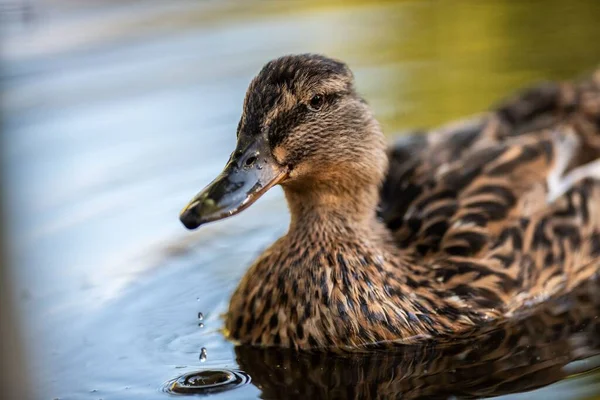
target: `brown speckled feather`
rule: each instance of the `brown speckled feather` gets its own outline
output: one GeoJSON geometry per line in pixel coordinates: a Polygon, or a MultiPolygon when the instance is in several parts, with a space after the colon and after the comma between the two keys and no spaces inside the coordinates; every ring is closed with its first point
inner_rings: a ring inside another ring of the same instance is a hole
{"type": "MultiPolygon", "coordinates": [[[[243,370],[251,374],[254,383],[261,388],[264,398],[305,399],[309,398],[366,399],[444,399],[451,397],[466,399],[478,399],[531,390],[566,378],[573,373],[572,365],[565,367],[571,361],[597,355],[600,351],[600,294],[595,283],[583,285],[567,295],[542,304],[532,314],[510,319],[492,327],[484,327],[468,337],[457,337],[450,343],[426,343],[396,346],[388,342],[383,348],[346,352],[300,352],[280,349],[240,346],[236,348],[237,360],[243,370]]],[[[585,368],[593,368],[593,361],[588,361],[585,368]]]]}
{"type": "Polygon", "coordinates": [[[575,285],[598,272],[600,249],[600,163],[596,161],[600,156],[600,74],[596,73],[593,79],[579,84],[547,84],[528,90],[487,115],[422,136],[404,140],[390,152],[391,166],[382,191],[381,215],[401,247],[436,270],[436,280],[443,282],[447,291],[456,293],[459,298],[474,298],[481,291],[482,302],[499,309],[514,311],[526,301],[542,298],[575,285]],[[407,153],[413,154],[409,163],[404,162],[407,153]],[[579,175],[585,180],[573,181],[579,175]]]}

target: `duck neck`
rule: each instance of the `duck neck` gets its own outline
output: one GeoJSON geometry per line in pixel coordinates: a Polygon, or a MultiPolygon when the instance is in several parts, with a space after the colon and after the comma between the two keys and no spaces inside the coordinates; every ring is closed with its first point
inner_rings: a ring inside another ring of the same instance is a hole
{"type": "Polygon", "coordinates": [[[376,212],[379,199],[379,190],[388,169],[388,157],[386,153],[387,144],[378,124],[368,110],[362,114],[365,118],[364,126],[352,133],[362,139],[355,143],[344,141],[338,141],[332,145],[337,151],[328,151],[314,155],[309,166],[305,165],[291,171],[291,179],[284,183],[283,187],[291,214],[290,234],[297,233],[310,233],[330,242],[338,238],[348,239],[380,237],[382,232],[386,230],[376,216],[376,212]]]}
{"type": "Polygon", "coordinates": [[[361,235],[371,236],[380,224],[376,217],[376,209],[379,197],[379,192],[377,184],[360,185],[355,182],[343,182],[331,180],[317,182],[313,180],[309,188],[298,186],[284,188],[285,193],[291,215],[291,219],[289,233],[293,235],[299,233],[318,232],[320,236],[330,238],[335,237],[340,239],[347,235],[354,237],[361,235]]]}

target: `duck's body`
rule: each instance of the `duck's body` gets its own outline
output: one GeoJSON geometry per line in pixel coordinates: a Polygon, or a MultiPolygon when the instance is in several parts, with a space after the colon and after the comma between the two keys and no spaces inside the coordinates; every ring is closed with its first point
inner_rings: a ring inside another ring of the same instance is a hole
{"type": "Polygon", "coordinates": [[[269,63],[250,86],[238,132],[238,146],[224,174],[192,202],[181,217],[189,228],[235,213],[274,184],[282,184],[292,215],[289,231],[261,255],[247,273],[232,297],[226,324],[231,337],[243,343],[297,347],[354,347],[385,340],[412,341],[464,332],[492,319],[507,316],[549,295],[561,293],[600,271],[600,74],[580,85],[544,85],[508,102],[498,110],[465,123],[407,139],[388,150],[378,125],[364,102],[354,92],[351,74],[345,65],[320,56],[288,56],[269,63]],[[249,186],[246,176],[261,162],[270,169],[265,180],[261,175],[232,210],[230,200],[218,204],[225,193],[249,186]]]}

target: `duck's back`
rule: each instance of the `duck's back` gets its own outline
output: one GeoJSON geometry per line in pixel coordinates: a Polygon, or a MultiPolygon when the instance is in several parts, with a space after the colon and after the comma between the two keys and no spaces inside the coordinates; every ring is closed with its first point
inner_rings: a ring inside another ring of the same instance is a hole
{"type": "Polygon", "coordinates": [[[487,114],[428,133],[409,136],[390,149],[390,168],[381,193],[380,216],[393,233],[399,247],[423,264],[429,264],[436,280],[453,296],[480,300],[483,306],[520,305],[524,300],[557,292],[597,273],[600,269],[600,69],[591,78],[576,84],[545,83],[524,92],[487,114]]]}

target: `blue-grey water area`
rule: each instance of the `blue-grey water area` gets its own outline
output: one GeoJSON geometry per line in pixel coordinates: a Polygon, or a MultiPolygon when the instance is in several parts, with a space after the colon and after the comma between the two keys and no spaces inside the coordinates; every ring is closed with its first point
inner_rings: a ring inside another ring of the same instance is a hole
{"type": "Polygon", "coordinates": [[[373,107],[391,141],[405,129],[428,127],[485,110],[515,89],[545,79],[566,79],[584,74],[600,63],[600,1],[503,1],[298,2],[246,1],[91,1],[40,0],[2,9],[2,161],[7,184],[3,192],[8,204],[12,285],[17,296],[29,366],[26,381],[40,399],[162,399],[185,394],[211,393],[216,399],[271,398],[473,398],[501,396],[518,399],[591,399],[600,394],[600,296],[597,288],[584,286],[565,298],[555,299],[521,317],[446,345],[401,346],[383,351],[354,354],[305,353],[236,347],[221,332],[228,298],[252,259],[286,230],[289,217],[281,190],[277,187],[240,215],[188,233],[178,221],[178,212],[191,197],[220,172],[235,144],[235,132],[247,83],[267,60],[286,53],[321,52],[347,61],[355,72],[358,89],[373,107]]]}

